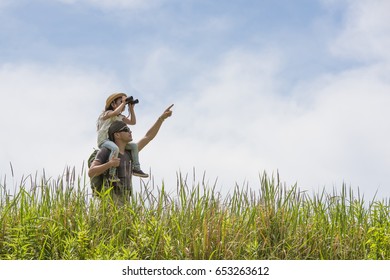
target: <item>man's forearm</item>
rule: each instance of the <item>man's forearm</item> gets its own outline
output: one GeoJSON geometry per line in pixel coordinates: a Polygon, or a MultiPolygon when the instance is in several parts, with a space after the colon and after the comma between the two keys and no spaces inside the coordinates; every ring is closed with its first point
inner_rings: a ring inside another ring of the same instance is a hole
{"type": "Polygon", "coordinates": [[[173,104],[169,106],[157,120],[153,125],[148,131],[144,137],[137,143],[139,151],[143,149],[157,134],[161,126],[165,119],[171,116],[172,114],[171,108],[173,107],[173,104]]]}
{"type": "Polygon", "coordinates": [[[164,118],[160,116],[150,129],[149,129],[145,135],[138,143],[138,149],[139,151],[143,149],[150,141],[154,139],[158,132],[164,120],[164,118]]]}
{"type": "Polygon", "coordinates": [[[94,161],[88,171],[88,176],[91,178],[98,176],[102,174],[111,167],[110,163],[109,162],[102,164],[96,164],[94,161]]]}

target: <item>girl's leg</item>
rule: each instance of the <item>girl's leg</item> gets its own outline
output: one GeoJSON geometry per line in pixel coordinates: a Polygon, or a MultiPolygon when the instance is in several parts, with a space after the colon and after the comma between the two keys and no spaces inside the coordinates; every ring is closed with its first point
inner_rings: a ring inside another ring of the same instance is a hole
{"type": "MultiPolygon", "coordinates": [[[[105,140],[100,146],[100,147],[104,147],[109,149],[111,152],[109,158],[111,159],[114,157],[118,157],[119,153],[119,149],[117,145],[113,142],[109,140],[105,140]]],[[[116,175],[116,169],[117,168],[114,167],[110,168],[109,173],[110,177],[112,177],[116,175]]]]}
{"type": "Polygon", "coordinates": [[[132,142],[131,142],[126,145],[126,150],[127,150],[131,151],[132,163],[133,170],[132,171],[133,175],[145,178],[149,177],[149,175],[145,173],[141,170],[140,165],[138,153],[138,146],[136,143],[132,142]]]}
{"type": "Polygon", "coordinates": [[[140,169],[140,165],[138,151],[138,146],[137,144],[133,142],[129,142],[126,146],[126,150],[130,150],[131,151],[132,163],[133,169],[140,169]]]}

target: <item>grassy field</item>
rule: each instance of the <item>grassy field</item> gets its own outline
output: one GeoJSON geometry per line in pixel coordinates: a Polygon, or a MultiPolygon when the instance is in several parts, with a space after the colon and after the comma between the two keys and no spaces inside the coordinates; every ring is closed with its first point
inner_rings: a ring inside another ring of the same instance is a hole
{"type": "Polygon", "coordinates": [[[87,259],[191,259],[270,259],[296,260],[319,259],[337,260],[344,259],[390,259],[390,235],[389,204],[385,201],[365,202],[359,194],[355,196],[351,189],[343,185],[339,191],[330,194],[323,192],[310,195],[301,191],[295,186],[288,187],[281,183],[278,176],[261,175],[258,186],[244,187],[236,186],[235,191],[228,196],[222,197],[213,186],[188,180],[179,174],[176,192],[168,193],[162,188],[154,191],[150,185],[145,185],[133,198],[129,204],[119,208],[114,205],[108,195],[100,199],[92,197],[85,176],[77,176],[69,169],[65,176],[58,180],[28,177],[23,180],[15,194],[10,194],[2,184],[0,194],[0,259],[74,259],[78,260],[87,259]]]}

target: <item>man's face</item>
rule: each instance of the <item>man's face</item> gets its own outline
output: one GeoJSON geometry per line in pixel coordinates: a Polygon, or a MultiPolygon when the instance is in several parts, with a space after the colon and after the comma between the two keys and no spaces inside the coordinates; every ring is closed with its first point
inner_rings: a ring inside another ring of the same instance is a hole
{"type": "Polygon", "coordinates": [[[124,127],[116,133],[118,135],[118,139],[127,143],[127,142],[131,142],[133,139],[132,137],[132,133],[128,126],[127,128],[127,126],[124,127]]]}

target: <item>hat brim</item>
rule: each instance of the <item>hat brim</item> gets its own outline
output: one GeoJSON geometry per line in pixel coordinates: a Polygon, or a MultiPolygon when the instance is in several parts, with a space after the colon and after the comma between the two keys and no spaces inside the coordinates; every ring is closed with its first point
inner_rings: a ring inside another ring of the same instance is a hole
{"type": "Polygon", "coordinates": [[[114,94],[113,94],[107,98],[106,103],[105,110],[107,110],[110,106],[113,101],[120,97],[125,96],[125,97],[128,96],[124,93],[116,93],[114,94]]]}

